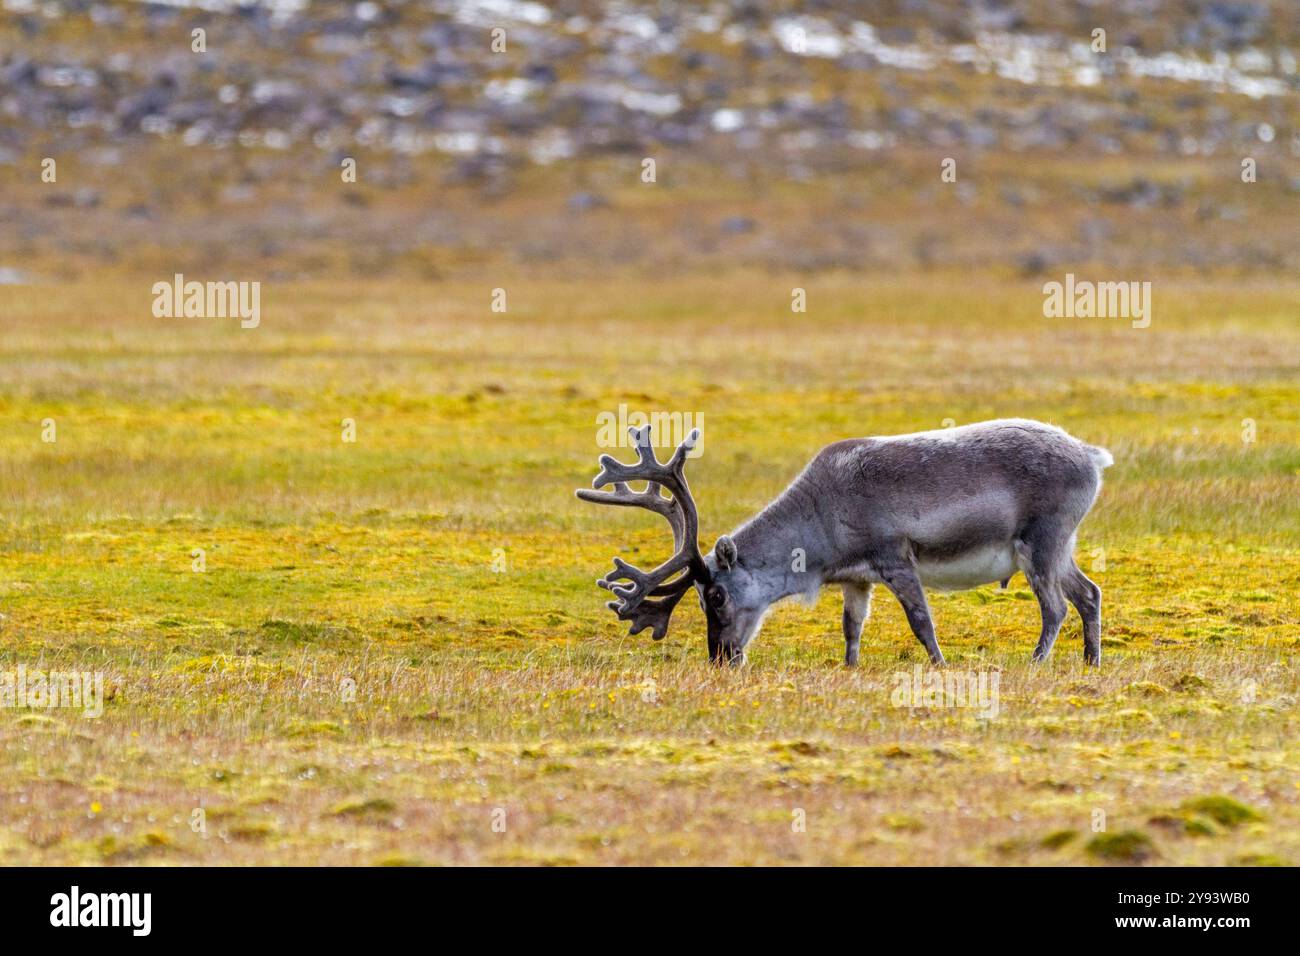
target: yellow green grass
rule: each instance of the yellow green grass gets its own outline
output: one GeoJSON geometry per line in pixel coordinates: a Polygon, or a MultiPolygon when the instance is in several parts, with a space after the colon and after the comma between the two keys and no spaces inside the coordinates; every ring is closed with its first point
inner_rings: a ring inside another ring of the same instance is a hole
{"type": "Polygon", "coordinates": [[[1262,281],[1157,281],[1152,325],[1042,318],[1040,281],[952,276],[631,276],[570,282],[508,272],[482,281],[263,284],[261,328],[241,331],[237,320],[152,318],[150,281],[107,276],[68,285],[0,287],[0,668],[103,671],[110,697],[99,720],[65,709],[0,709],[0,863],[511,863],[1248,864],[1300,862],[1297,652],[1300,648],[1300,287],[1262,281]],[[857,671],[843,669],[837,594],[774,612],[741,671],[707,667],[699,609],[684,603],[665,643],[626,637],[592,582],[619,552],[644,565],[667,552],[669,531],[655,516],[589,507],[571,496],[595,474],[597,415],[620,406],[704,416],[705,453],[689,465],[707,544],[765,504],[826,441],[1014,415],[1050,420],[1116,454],[1099,502],[1080,532],[1079,562],[1104,589],[1103,668],[1084,669],[1077,617],[1069,622],[1048,665],[1030,667],[1038,610],[1023,581],[931,600],[949,669],[1000,674],[1000,713],[892,706],[895,677],[924,660],[896,604],[878,594],[857,671]],[[791,287],[807,289],[809,313],[790,312],[791,287]],[[488,310],[495,286],[508,289],[508,313],[488,310]],[[355,420],[356,443],[342,441],[343,419],[355,420]]]}

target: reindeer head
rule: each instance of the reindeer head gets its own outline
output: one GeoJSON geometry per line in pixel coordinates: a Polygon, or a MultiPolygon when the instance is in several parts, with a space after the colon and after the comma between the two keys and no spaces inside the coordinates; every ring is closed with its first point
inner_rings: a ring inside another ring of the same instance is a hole
{"type": "Polygon", "coordinates": [[[718,540],[713,551],[705,557],[707,584],[698,588],[702,608],[706,615],[710,653],[715,660],[722,658],[734,664],[744,663],[746,646],[758,632],[773,600],[754,572],[743,564],[736,545],[730,536],[724,534],[718,540]]]}
{"type": "Polygon", "coordinates": [[[712,661],[742,662],[744,644],[757,627],[748,627],[749,613],[740,613],[726,580],[734,575],[737,566],[735,546],[726,535],[719,540],[718,548],[706,558],[699,552],[697,511],[684,475],[685,460],[701,434],[693,429],[666,464],[657,460],[651,441],[649,424],[640,428],[628,428],[639,460],[629,465],[604,454],[599,458],[601,470],[592,482],[594,489],[613,484],[613,491],[580,489],[576,493],[580,499],[597,503],[646,508],[665,517],[673,530],[675,554],[652,571],[645,572],[616,557],[614,571],[596,582],[618,598],[606,604],[622,620],[631,621],[630,636],[651,627],[653,640],[661,640],[666,634],[672,612],[685,593],[695,586],[708,622],[708,650],[712,661]],[[633,491],[627,486],[629,481],[647,481],[645,491],[633,491]]]}

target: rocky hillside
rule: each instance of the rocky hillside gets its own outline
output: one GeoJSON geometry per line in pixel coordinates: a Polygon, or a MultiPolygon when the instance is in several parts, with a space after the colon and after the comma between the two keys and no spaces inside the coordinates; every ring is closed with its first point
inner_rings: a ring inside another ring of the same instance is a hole
{"type": "Polygon", "coordinates": [[[160,3],[4,0],[0,26],[1,265],[63,272],[108,263],[154,269],[181,247],[203,261],[264,261],[290,274],[350,269],[407,269],[430,275],[503,260],[569,268],[624,262],[677,267],[712,259],[796,268],[1003,265],[1031,272],[1061,262],[1135,262],[1150,268],[1295,269],[1300,235],[1300,8],[1284,0],[975,3],[929,0],[887,2],[727,3],[429,0],[409,3],[203,0],[160,3]],[[57,160],[57,180],[41,180],[44,158],[57,160]],[[1242,183],[1242,161],[1254,160],[1257,182],[1242,183]],[[343,174],[348,159],[356,161],[356,183],[343,174]]]}

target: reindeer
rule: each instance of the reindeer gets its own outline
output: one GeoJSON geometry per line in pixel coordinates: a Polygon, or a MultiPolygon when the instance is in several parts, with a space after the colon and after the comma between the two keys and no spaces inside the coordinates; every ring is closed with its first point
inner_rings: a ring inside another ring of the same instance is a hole
{"type": "Polygon", "coordinates": [[[1007,419],[912,434],[838,441],[823,448],[779,497],[733,533],[721,536],[708,556],[699,551],[697,509],[684,475],[685,459],[700,437],[699,429],[692,431],[666,463],[656,459],[649,426],[628,428],[639,460],[631,465],[602,454],[592,490],[578,489],[577,497],[595,503],[646,508],[668,519],[675,541],[675,554],[652,571],[643,571],[616,557],[614,570],[596,583],[617,597],[606,605],[631,624],[630,636],[650,627],[654,641],[664,639],[673,609],[693,586],[707,620],[708,652],[712,661],[739,664],[772,604],[786,597],[802,596],[812,601],[824,585],[840,585],[844,595],[845,665],[856,666],[874,585],[883,584],[902,605],[911,629],[936,666],[943,663],[924,589],[960,590],[999,581],[1004,589],[1016,570],[1023,572],[1040,605],[1042,627],[1033,661],[1048,657],[1067,613],[1067,599],[1082,618],[1085,662],[1099,665],[1101,590],[1073,562],[1076,530],[1098,495],[1103,469],[1114,463],[1109,451],[1079,441],[1058,428],[1031,420],[1007,419]],[[648,482],[643,491],[631,490],[629,482],[648,482]]]}

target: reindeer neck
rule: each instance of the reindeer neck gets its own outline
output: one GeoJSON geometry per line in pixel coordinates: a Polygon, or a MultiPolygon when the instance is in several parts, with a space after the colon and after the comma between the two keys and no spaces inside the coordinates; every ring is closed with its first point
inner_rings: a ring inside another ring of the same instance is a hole
{"type": "Polygon", "coordinates": [[[743,565],[766,587],[773,601],[796,594],[815,594],[821,585],[824,570],[832,555],[825,554],[826,541],[817,507],[816,490],[808,479],[802,476],[775,500],[733,533],[743,565]]]}

